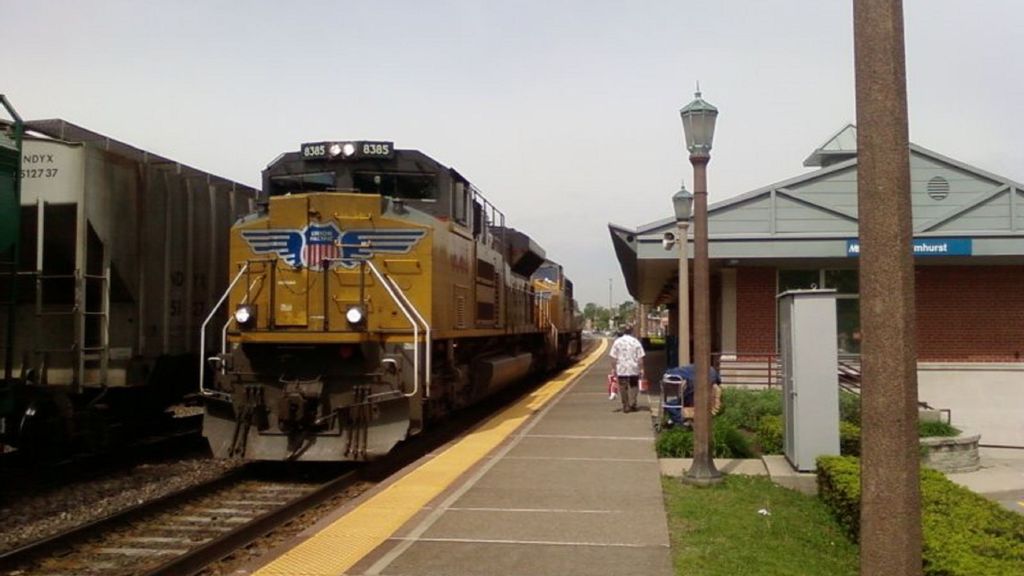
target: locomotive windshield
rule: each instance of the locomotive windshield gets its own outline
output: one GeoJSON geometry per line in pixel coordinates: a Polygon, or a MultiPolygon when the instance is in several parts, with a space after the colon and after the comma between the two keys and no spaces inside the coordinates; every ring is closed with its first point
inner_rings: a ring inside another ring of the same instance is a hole
{"type": "Polygon", "coordinates": [[[353,175],[353,185],[360,192],[377,194],[396,198],[424,200],[437,198],[437,177],[433,174],[372,172],[368,171],[356,171],[353,175]]]}
{"type": "Polygon", "coordinates": [[[532,280],[544,280],[557,285],[560,275],[558,265],[546,264],[540,267],[532,276],[532,280]]]}
{"type": "Polygon", "coordinates": [[[355,190],[361,193],[376,194],[389,197],[416,200],[436,200],[438,196],[437,175],[428,173],[405,173],[359,170],[350,173],[345,169],[337,172],[314,172],[271,176],[269,182],[270,186],[269,195],[276,196],[294,193],[355,190]]]}
{"type": "Polygon", "coordinates": [[[315,172],[317,173],[291,174],[270,177],[270,183],[271,187],[270,194],[272,196],[303,192],[336,190],[336,174],[332,172],[315,172]]]}

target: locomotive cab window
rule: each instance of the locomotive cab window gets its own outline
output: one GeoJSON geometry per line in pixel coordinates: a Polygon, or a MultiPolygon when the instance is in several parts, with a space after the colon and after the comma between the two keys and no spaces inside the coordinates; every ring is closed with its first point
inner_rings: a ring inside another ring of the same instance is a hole
{"type": "Polygon", "coordinates": [[[395,198],[430,201],[437,199],[437,187],[435,175],[416,173],[357,172],[353,174],[353,186],[361,192],[377,194],[395,198]]]}
{"type": "Polygon", "coordinates": [[[543,280],[557,285],[560,277],[560,271],[558,266],[552,265],[543,265],[533,274],[532,278],[535,280],[543,280]]]}
{"type": "Polygon", "coordinates": [[[454,187],[454,191],[452,205],[452,217],[458,223],[464,226],[468,226],[469,222],[469,215],[468,211],[469,201],[469,191],[465,184],[461,182],[457,182],[454,187]]]}
{"type": "Polygon", "coordinates": [[[271,188],[270,195],[274,196],[292,193],[315,192],[336,190],[336,176],[334,172],[316,172],[318,173],[290,174],[271,177],[270,182],[271,188]]]}

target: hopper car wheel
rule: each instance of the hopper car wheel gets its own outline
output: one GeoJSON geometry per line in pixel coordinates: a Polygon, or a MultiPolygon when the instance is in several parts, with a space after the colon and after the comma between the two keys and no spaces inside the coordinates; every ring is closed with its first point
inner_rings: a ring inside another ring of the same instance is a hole
{"type": "Polygon", "coordinates": [[[51,460],[58,459],[69,452],[71,436],[70,432],[72,413],[71,401],[63,394],[53,395],[46,394],[34,397],[27,405],[20,420],[17,437],[17,444],[20,449],[40,460],[51,460]]]}

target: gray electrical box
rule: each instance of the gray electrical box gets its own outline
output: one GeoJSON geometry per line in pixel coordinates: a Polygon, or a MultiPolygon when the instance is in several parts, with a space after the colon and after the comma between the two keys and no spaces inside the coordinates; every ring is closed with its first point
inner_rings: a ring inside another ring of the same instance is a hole
{"type": "Polygon", "coordinates": [[[836,295],[834,290],[794,290],[779,294],[780,356],[783,374],[784,434],[784,449],[786,457],[797,470],[810,471],[815,469],[817,456],[839,454],[839,425],[837,363],[836,295]]]}

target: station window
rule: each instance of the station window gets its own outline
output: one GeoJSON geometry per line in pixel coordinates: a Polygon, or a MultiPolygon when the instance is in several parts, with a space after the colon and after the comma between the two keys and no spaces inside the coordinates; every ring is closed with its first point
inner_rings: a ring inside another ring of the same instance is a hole
{"type": "Polygon", "coordinates": [[[778,292],[781,293],[790,290],[794,290],[820,288],[822,286],[820,276],[820,270],[779,270],[778,277],[778,292]]]}
{"type": "Polygon", "coordinates": [[[860,353],[861,336],[859,325],[859,271],[854,269],[834,270],[778,270],[778,293],[790,290],[819,288],[836,289],[837,337],[838,351],[840,355],[854,355],[860,353]]]}
{"type": "Polygon", "coordinates": [[[858,270],[779,270],[778,275],[778,293],[791,290],[815,289],[819,288],[828,289],[834,289],[840,294],[857,294],[859,290],[858,270]]]}
{"type": "Polygon", "coordinates": [[[857,294],[859,291],[859,277],[858,270],[824,270],[824,280],[823,287],[836,289],[838,294],[857,294]]]}

